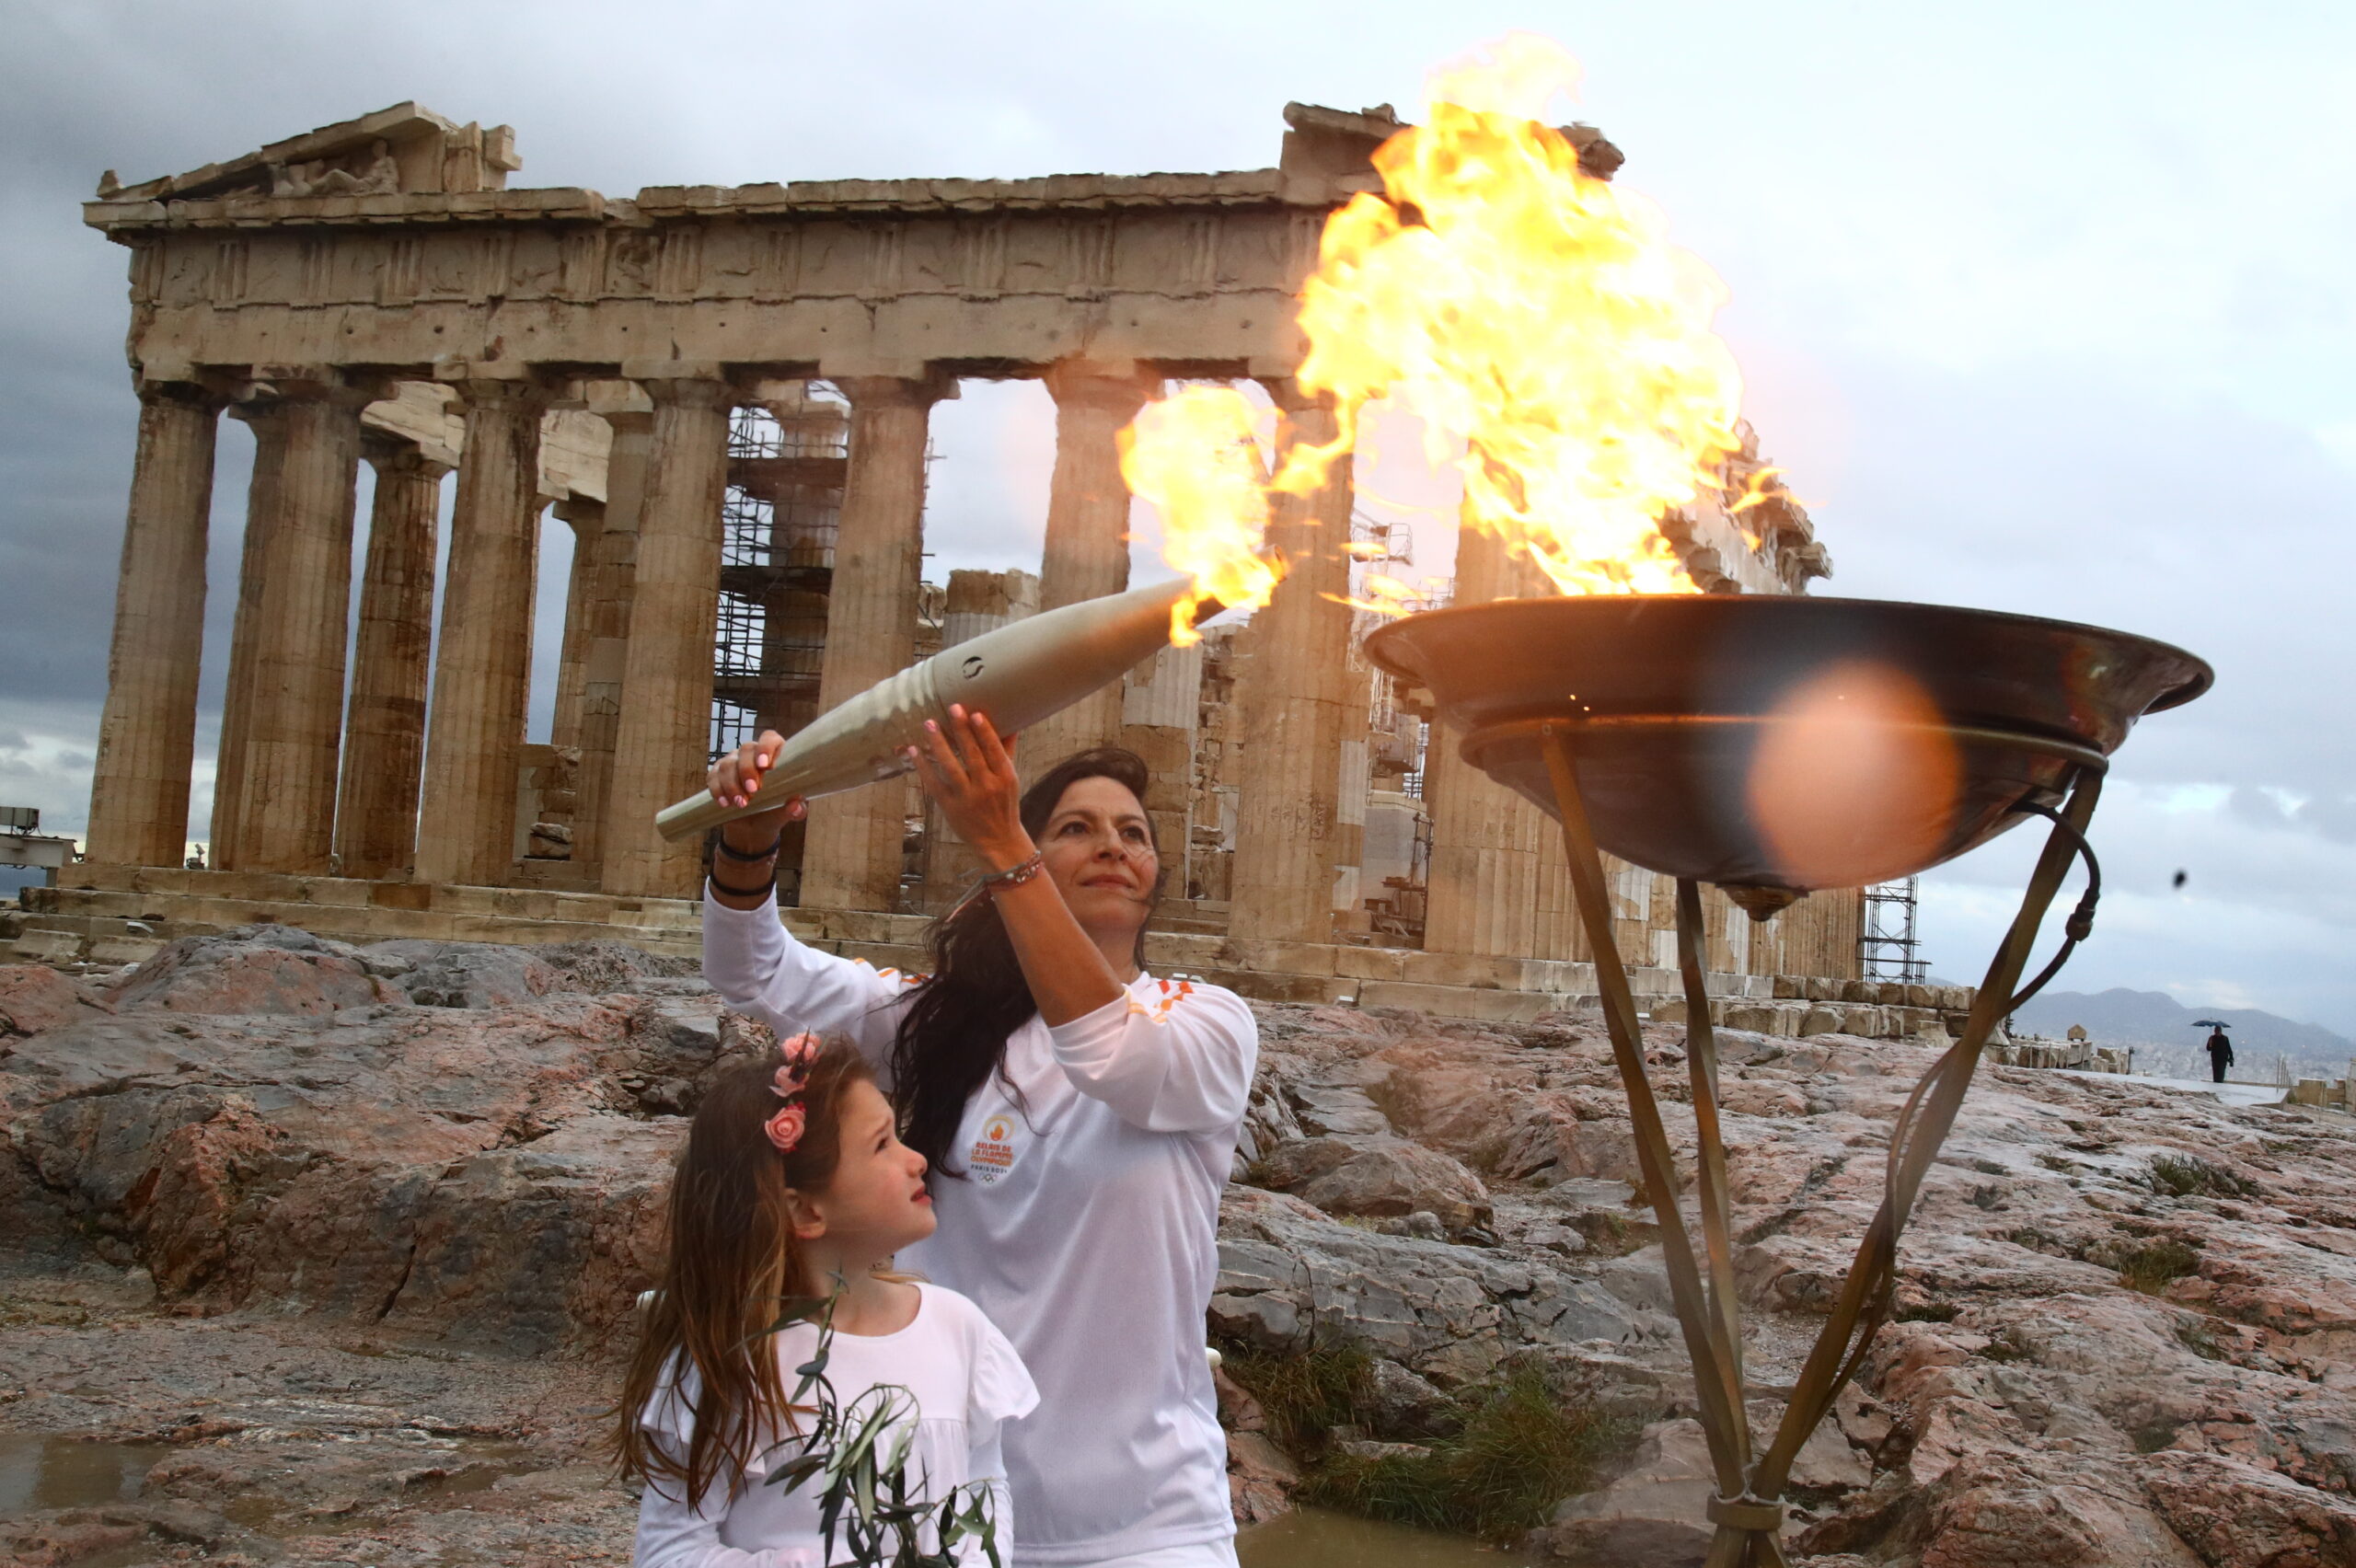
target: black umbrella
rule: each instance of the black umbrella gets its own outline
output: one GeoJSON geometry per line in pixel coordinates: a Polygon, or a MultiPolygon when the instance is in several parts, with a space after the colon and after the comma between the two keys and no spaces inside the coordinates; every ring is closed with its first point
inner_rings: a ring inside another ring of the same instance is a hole
{"type": "Polygon", "coordinates": [[[2232,1027],[2226,1020],[2196,1020],[2191,1022],[2190,1027],[2210,1028],[2223,1030],[2232,1027]]]}

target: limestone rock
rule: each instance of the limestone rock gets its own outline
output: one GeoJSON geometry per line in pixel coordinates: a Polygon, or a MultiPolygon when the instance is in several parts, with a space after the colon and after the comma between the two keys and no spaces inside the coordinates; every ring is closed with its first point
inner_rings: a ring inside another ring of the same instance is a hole
{"type": "Polygon", "coordinates": [[[1289,1093],[1299,1125],[1309,1134],[1358,1136],[1388,1134],[1392,1128],[1387,1118],[1364,1089],[1345,1085],[1297,1088],[1289,1093]]]}
{"type": "MultiPolygon", "coordinates": [[[[378,981],[351,954],[303,933],[267,929],[176,944],[119,991],[120,1014],[97,1013],[14,1041],[0,1068],[0,1228],[22,1244],[64,1250],[89,1235],[148,1268],[164,1297],[217,1310],[250,1302],[367,1321],[386,1320],[527,1352],[589,1343],[614,1332],[652,1274],[659,1196],[684,1124],[648,1113],[649,1101],[682,1106],[725,1054],[714,999],[551,993],[525,1003],[458,1010],[383,1003],[323,1011],[340,987],[373,999],[378,981]]],[[[410,954],[411,974],[486,973],[466,950],[410,954]]]]}
{"type": "Polygon", "coordinates": [[[1703,1511],[1716,1489],[1714,1470],[1699,1421],[1681,1419],[1647,1427],[1628,1470],[1606,1487],[1564,1503],[1549,1525],[1533,1533],[1533,1547],[1576,1562],[1607,1562],[1620,1568],[1703,1568],[1713,1532],[1703,1511]]]}
{"type": "Polygon", "coordinates": [[[1231,1432],[1228,1437],[1228,1473],[1231,1510],[1239,1527],[1261,1523],[1291,1511],[1291,1491],[1299,1482],[1299,1470],[1276,1446],[1259,1432],[1231,1432]]]}
{"type": "Polygon", "coordinates": [[[1246,1112],[1243,1129],[1239,1143],[1239,1156],[1246,1162],[1256,1161],[1284,1143],[1303,1138],[1304,1133],[1282,1090],[1264,1075],[1257,1080],[1246,1112]]]}
{"type": "Polygon", "coordinates": [[[1368,1395],[1375,1431],[1387,1436],[1426,1438],[1448,1435],[1461,1425],[1454,1405],[1442,1391],[1426,1379],[1392,1361],[1378,1358],[1371,1363],[1368,1395]]]}
{"type": "Polygon", "coordinates": [[[1230,1186],[1222,1204],[1220,1270],[1211,1307],[1214,1329],[1243,1333],[1271,1346],[1354,1344],[1395,1362],[1445,1390],[1487,1377],[1515,1355],[1531,1351],[1576,1358],[1636,1339],[1639,1332],[1622,1304],[1589,1284],[1476,1249],[1406,1237],[1392,1237],[1340,1223],[1288,1195],[1230,1186]]]}
{"type": "Polygon", "coordinates": [[[119,1011],[152,1009],[185,1013],[222,1015],[301,1014],[318,1016],[386,1000],[396,994],[378,985],[347,946],[288,927],[258,925],[221,937],[179,938],[168,943],[114,988],[110,1000],[119,1011]]]}
{"type": "Polygon", "coordinates": [[[433,1185],[418,1206],[409,1270],[383,1315],[390,1322],[468,1323],[514,1348],[589,1347],[625,1340],[636,1296],[660,1266],[663,1202],[685,1127],[592,1113],[522,1147],[486,1149],[433,1185]]]}
{"type": "MultiPolygon", "coordinates": [[[[175,1445],[143,1500],[222,1516],[237,1497],[292,1498],[271,1535],[227,1524],[212,1556],[261,1558],[314,1528],[391,1540],[383,1561],[522,1562],[626,1551],[629,1501],[603,1484],[588,1448],[636,1292],[651,1281],[664,1179],[694,1099],[722,1063],[774,1043],[680,967],[607,941],[512,956],[466,946],[382,944],[354,951],[299,932],[252,930],[162,953],[109,991],[0,967],[0,1374],[10,1425],[175,1445]],[[494,1480],[444,1428],[391,1431],[430,1418],[569,1433],[530,1475],[494,1480]],[[17,1281],[37,1267],[82,1282],[36,1300],[17,1281]],[[275,1347],[214,1366],[220,1347],[260,1336],[275,1347]],[[106,1315],[106,1355],[74,1323],[106,1315]],[[468,1504],[425,1507],[446,1481],[468,1504]],[[509,1389],[528,1413],[484,1414],[509,1389]],[[285,1444],[311,1444],[290,1481],[285,1444]]],[[[2228,1106],[2140,1083],[1983,1064],[1902,1245],[1897,1316],[1795,1468],[1794,1560],[1853,1568],[2207,1568],[2350,1562],[2356,1443],[2356,1123],[2319,1108],[2228,1106]]],[[[1361,1440],[1428,1441],[1477,1385],[1523,1365],[1653,1429],[1636,1462],[1546,1528],[1615,1562],[1677,1561],[1699,1532],[1690,1372],[1664,1305],[1656,1226],[1632,1195],[1617,1071],[1591,1019],[1489,1026],[1334,1007],[1264,1006],[1254,1181],[1224,1193],[1212,1334],[1272,1352],[1356,1346],[1373,1357],[1361,1440]],[[1440,1214],[1480,1194],[1477,1247],[1449,1241],[1440,1214]]],[[[1880,1193],[1889,1118],[1934,1054],[1918,1043],[1726,1033],[1721,1079],[1756,1431],[1767,1432],[1880,1193]]],[[[1240,1517],[1286,1507],[1292,1461],[1268,1445],[1266,1415],[1222,1390],[1240,1517]]],[[[153,1550],[164,1527],[144,1516],[102,1538],[55,1514],[0,1527],[0,1553],[153,1550]]],[[[1680,1031],[1649,1024],[1645,1045],[1680,1166],[1692,1166],[1680,1031]]]]}
{"type": "MultiPolygon", "coordinates": [[[[1983,1065],[1904,1240],[1899,1320],[1886,1326],[1864,1373],[1798,1456],[1792,1550],[1900,1567],[2333,1561],[2356,1470],[2356,1124],[2299,1106],[2237,1109],[2139,1083],[1983,1065]],[[2246,1508],[2256,1546],[2231,1556],[2235,1507],[2246,1508]]],[[[1632,1147],[1614,1067],[1591,1021],[1558,1027],[1542,1046],[1512,1031],[1383,1017],[1352,1020],[1271,1009],[1270,1068],[1295,1104],[1316,1090],[1365,1087],[1400,1138],[1445,1152],[1486,1179],[1498,1246],[1473,1250],[1334,1222],[1290,1196],[1231,1188],[1223,1215],[1219,1314],[1288,1344],[1357,1343],[1450,1391],[1521,1355],[1588,1378],[1605,1399],[1678,1422],[1692,1400],[1648,1207],[1629,1205],[1632,1147]],[[1599,1308],[1617,1336],[1551,1338],[1493,1274],[1502,1264],[1599,1308]]],[[[1793,1378],[1878,1199],[1890,1117],[1934,1054],[1930,1045],[1825,1034],[1773,1039],[1722,1031],[1722,1094],[1753,1385],[1769,1389],[1793,1378]]],[[[1613,1562],[1695,1551],[1705,1470],[1656,1445],[1611,1499],[1565,1515],[1566,1537],[1613,1562]],[[1670,1496],[1646,1524],[1630,1493],[1681,1479],[1696,1493],[1690,1515],[1670,1496]]],[[[1309,1137],[1284,1154],[1301,1197],[1382,1134],[1309,1137]]],[[[1665,1102],[1687,1093],[1677,1029],[1647,1027],[1647,1058],[1665,1102]]],[[[1692,1170],[1691,1120],[1664,1104],[1680,1168],[1692,1170]]],[[[1772,1401],[1752,1412],[1762,1436],[1780,1412],[1772,1401]]]]}
{"type": "Polygon", "coordinates": [[[710,987],[696,974],[692,961],[659,957],[617,941],[589,941],[525,948],[490,943],[461,943],[397,940],[369,944],[353,954],[375,974],[390,978],[410,999],[422,1006],[482,1009],[510,1006],[556,993],[666,995],[711,995],[710,987]]]}
{"type": "Polygon", "coordinates": [[[422,1006],[483,1009],[509,1006],[544,996],[559,988],[560,973],[533,950],[489,943],[448,943],[398,940],[371,944],[363,953],[382,962],[389,960],[404,963],[396,982],[410,1000],[422,1006]]]}
{"type": "Polygon", "coordinates": [[[44,963],[0,964],[0,1038],[38,1032],[105,1010],[105,1005],[92,990],[44,963]]]}
{"type": "Polygon", "coordinates": [[[1369,1217],[1403,1217],[1426,1211],[1436,1216],[1447,1234],[1460,1236],[1487,1228],[1493,1213],[1488,1193],[1481,1180],[1450,1157],[1407,1140],[1384,1135],[1351,1139],[1331,1136],[1296,1141],[1281,1146],[1261,1162],[1260,1178],[1272,1188],[1292,1192],[1327,1214],[1369,1217]]]}
{"type": "Polygon", "coordinates": [[[2192,1547],[2208,1568],[2288,1568],[2289,1564],[2356,1562],[2356,1505],[2345,1496],[2319,1493],[2272,1471],[2214,1454],[2163,1451],[2147,1456],[2139,1467],[2144,1488],[2167,1527],[2192,1547]]]}

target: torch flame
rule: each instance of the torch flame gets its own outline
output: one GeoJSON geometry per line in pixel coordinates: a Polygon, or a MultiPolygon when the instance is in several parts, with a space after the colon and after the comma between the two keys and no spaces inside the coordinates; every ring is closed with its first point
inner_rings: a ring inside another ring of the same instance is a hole
{"type": "MultiPolygon", "coordinates": [[[[1434,74],[1422,125],[1402,129],[1374,154],[1383,192],[1358,194],[1329,218],[1298,316],[1310,346],[1296,375],[1302,391],[1330,398],[1338,419],[1333,442],[1293,444],[1268,488],[1300,496],[1320,488],[1332,463],[1355,447],[1365,406],[1387,398],[1423,419],[1430,460],[1461,467],[1466,493],[1461,517],[1534,560],[1562,593],[1697,591],[1658,523],[1667,513],[1721,489],[1724,459],[1741,451],[1739,370],[1711,323],[1727,291],[1705,263],[1669,242],[1665,216],[1651,202],[1586,173],[1571,138],[1537,119],[1554,94],[1571,95],[1580,78],[1576,61],[1549,40],[1516,33],[1481,57],[1434,74]]],[[[1228,469],[1193,492],[1206,506],[1170,521],[1171,561],[1183,569],[1255,544],[1267,510],[1228,469]]],[[[1200,424],[1156,423],[1149,406],[1125,458],[1167,486],[1207,450],[1160,451],[1161,441],[1232,440],[1250,406],[1230,391],[1185,392],[1200,424]]],[[[1757,506],[1762,477],[1742,501],[1757,506]]]]}
{"type": "Polygon", "coordinates": [[[1182,648],[1200,640],[1193,623],[1197,608],[1209,600],[1230,608],[1253,608],[1268,603],[1283,568],[1259,553],[1269,521],[1267,473],[1250,404],[1230,388],[1192,386],[1147,405],[1118,438],[1122,473],[1130,491],[1158,508],[1163,526],[1163,555],[1168,563],[1193,580],[1192,592],[1172,608],[1172,643],[1182,648]]]}

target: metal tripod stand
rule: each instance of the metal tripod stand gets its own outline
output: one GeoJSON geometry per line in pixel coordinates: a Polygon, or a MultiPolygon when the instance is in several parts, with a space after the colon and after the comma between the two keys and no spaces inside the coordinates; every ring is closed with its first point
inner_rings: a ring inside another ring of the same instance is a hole
{"type": "Polygon", "coordinates": [[[1953,1124],[1983,1047],[2004,1017],[2050,977],[2089,927],[2100,881],[2083,835],[2098,800],[2103,767],[2098,760],[2075,760],[2060,810],[2027,806],[2053,824],[2008,935],[1988,967],[1963,1033],[1923,1077],[1903,1106],[1890,1140],[1882,1204],[1861,1240],[1837,1302],[1811,1350],[1776,1430],[1761,1453],[1754,1443],[1746,1410],[1740,1309],[1736,1291],[1726,1157],[1719,1122],[1717,1059],[1705,988],[1700,886],[1689,877],[1677,879],[1677,936],[1688,1023],[1687,1062],[1698,1136],[1697,1198],[1703,1249],[1698,1261],[1678,1200],[1680,1183],[1657,1099],[1646,1077],[1634,999],[1616,947],[1603,865],[1576,776],[1577,721],[1542,723],[1541,741],[1559,816],[1576,906],[1591,945],[1604,1019],[1629,1104],[1645,1189],[1657,1217],[1673,1307],[1696,1375],[1697,1406],[1718,1483],[1707,1513],[1715,1526],[1708,1568],[1784,1568],[1782,1497],[1797,1451],[1860,1366],[1888,1310],[1894,1283],[1897,1242],[1926,1172],[1953,1124]],[[2069,943],[2024,994],[2015,995],[2036,936],[2074,857],[2085,852],[2094,882],[2070,923],[2069,943]]]}

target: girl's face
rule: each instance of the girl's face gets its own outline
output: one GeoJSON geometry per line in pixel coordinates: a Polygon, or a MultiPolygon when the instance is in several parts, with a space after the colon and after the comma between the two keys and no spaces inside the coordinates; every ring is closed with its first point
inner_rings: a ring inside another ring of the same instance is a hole
{"type": "Polygon", "coordinates": [[[1040,845],[1045,869],[1081,927],[1091,932],[1133,933],[1149,916],[1160,869],[1148,817],[1138,799],[1124,785],[1107,777],[1077,779],[1067,789],[1048,820],[1040,845]]]}
{"type": "Polygon", "coordinates": [[[819,1193],[800,1195],[801,1222],[795,1228],[804,1241],[823,1239],[848,1262],[872,1264],[932,1234],[938,1222],[923,1181],[927,1161],[896,1137],[896,1120],[889,1102],[872,1082],[861,1080],[851,1084],[841,1100],[841,1136],[837,1168],[827,1186],[819,1193]]]}

